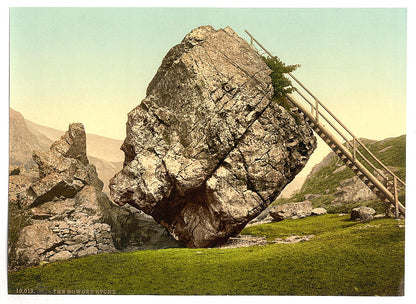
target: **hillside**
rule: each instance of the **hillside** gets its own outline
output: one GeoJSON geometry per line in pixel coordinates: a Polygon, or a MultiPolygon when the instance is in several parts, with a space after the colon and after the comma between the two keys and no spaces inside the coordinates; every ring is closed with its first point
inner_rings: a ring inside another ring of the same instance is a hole
{"type": "Polygon", "coordinates": [[[29,129],[23,116],[18,112],[10,108],[10,118],[9,141],[9,163],[12,165],[16,165],[25,164],[27,168],[32,163],[32,150],[47,150],[52,142],[49,138],[41,134],[33,134],[29,129]]]}
{"type": "MultiPolygon", "coordinates": [[[[384,209],[383,204],[375,197],[371,198],[372,194],[366,186],[354,177],[354,174],[332,151],[318,164],[311,171],[300,190],[289,198],[282,198],[275,201],[273,205],[291,202],[297,202],[307,200],[311,200],[314,207],[324,207],[331,213],[350,212],[351,208],[360,205],[369,206],[375,208],[378,212],[382,213],[384,209]]],[[[400,178],[405,181],[406,177],[406,135],[385,139],[380,141],[368,140],[362,140],[369,150],[400,178]]],[[[399,200],[402,202],[406,201],[404,193],[399,193],[399,200]]]]}
{"type": "MultiPolygon", "coordinates": [[[[58,130],[40,125],[25,119],[22,114],[10,108],[10,147],[9,162],[13,165],[19,165],[23,164],[27,168],[34,164],[32,160],[32,150],[47,151],[52,143],[63,135],[65,131],[58,130]]],[[[96,166],[99,177],[104,183],[104,187],[103,192],[109,193],[108,184],[110,179],[122,168],[123,154],[120,148],[122,141],[92,134],[87,134],[87,149],[88,157],[91,163],[96,166]]]]}

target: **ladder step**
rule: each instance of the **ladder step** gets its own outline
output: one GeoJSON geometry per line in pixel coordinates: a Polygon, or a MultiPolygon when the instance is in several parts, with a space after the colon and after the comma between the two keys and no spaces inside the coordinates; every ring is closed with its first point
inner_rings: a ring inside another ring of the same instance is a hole
{"type": "Polygon", "coordinates": [[[357,174],[364,175],[360,170],[359,168],[358,168],[354,165],[350,165],[351,170],[355,173],[357,174]]]}

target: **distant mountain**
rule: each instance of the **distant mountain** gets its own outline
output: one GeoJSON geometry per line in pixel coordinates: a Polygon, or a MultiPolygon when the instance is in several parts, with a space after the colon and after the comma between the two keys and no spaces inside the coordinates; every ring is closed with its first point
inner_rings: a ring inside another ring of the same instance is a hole
{"type": "MultiPolygon", "coordinates": [[[[272,204],[278,204],[308,200],[312,201],[313,207],[324,207],[330,212],[336,213],[349,212],[351,208],[360,205],[368,205],[382,212],[384,206],[379,200],[369,189],[365,184],[361,182],[347,166],[332,152],[331,152],[319,163],[313,167],[300,189],[288,198],[280,198],[272,204]]],[[[406,135],[390,138],[379,141],[365,139],[361,139],[368,149],[402,180],[406,180],[406,135]]],[[[399,193],[399,200],[404,203],[405,199],[404,193],[399,193]]]]}
{"type": "MultiPolygon", "coordinates": [[[[122,146],[122,141],[120,140],[110,138],[92,134],[87,134],[87,154],[94,157],[107,161],[112,162],[119,162],[124,160],[124,153],[120,149],[121,144],[122,146]]],[[[28,128],[33,134],[41,134],[45,136],[53,141],[58,140],[65,132],[37,124],[28,120],[25,120],[28,128]]]]}
{"type": "Polygon", "coordinates": [[[23,116],[18,112],[10,108],[10,117],[9,140],[9,163],[12,165],[16,165],[23,164],[27,165],[32,164],[32,150],[47,150],[52,141],[45,136],[41,134],[33,134],[28,128],[25,120],[23,116]]]}
{"type": "MultiPolygon", "coordinates": [[[[32,157],[32,150],[47,151],[52,143],[60,138],[66,132],[43,126],[27,120],[17,111],[10,109],[10,123],[9,160],[10,164],[17,165],[23,164],[27,168],[34,164],[32,157]]],[[[123,141],[90,134],[87,134],[87,150],[90,163],[96,166],[99,177],[104,183],[104,187],[103,192],[108,193],[108,185],[109,181],[117,172],[121,170],[124,156],[120,148],[123,141]]]]}

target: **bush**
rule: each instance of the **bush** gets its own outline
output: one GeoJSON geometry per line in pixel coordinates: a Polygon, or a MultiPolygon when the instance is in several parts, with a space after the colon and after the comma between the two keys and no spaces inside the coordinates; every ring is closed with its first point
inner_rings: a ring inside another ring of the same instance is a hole
{"type": "Polygon", "coordinates": [[[301,65],[287,65],[281,61],[278,57],[264,57],[263,55],[263,59],[268,66],[272,71],[270,75],[274,91],[273,100],[275,100],[277,103],[288,111],[296,121],[298,125],[300,122],[300,118],[297,113],[293,113],[290,109],[291,105],[285,95],[289,94],[293,92],[294,88],[290,79],[284,75],[292,72],[297,69],[301,65]]]}

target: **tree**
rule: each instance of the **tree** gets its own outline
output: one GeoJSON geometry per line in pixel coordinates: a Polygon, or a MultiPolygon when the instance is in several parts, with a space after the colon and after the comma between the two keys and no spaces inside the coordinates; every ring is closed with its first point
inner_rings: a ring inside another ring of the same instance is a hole
{"type": "Polygon", "coordinates": [[[301,66],[297,64],[293,65],[287,65],[281,61],[278,57],[267,57],[263,56],[263,59],[272,71],[270,75],[272,83],[274,89],[274,93],[273,98],[280,104],[283,100],[285,95],[291,93],[294,89],[291,80],[284,75],[290,73],[297,69],[297,68],[301,66]]]}

